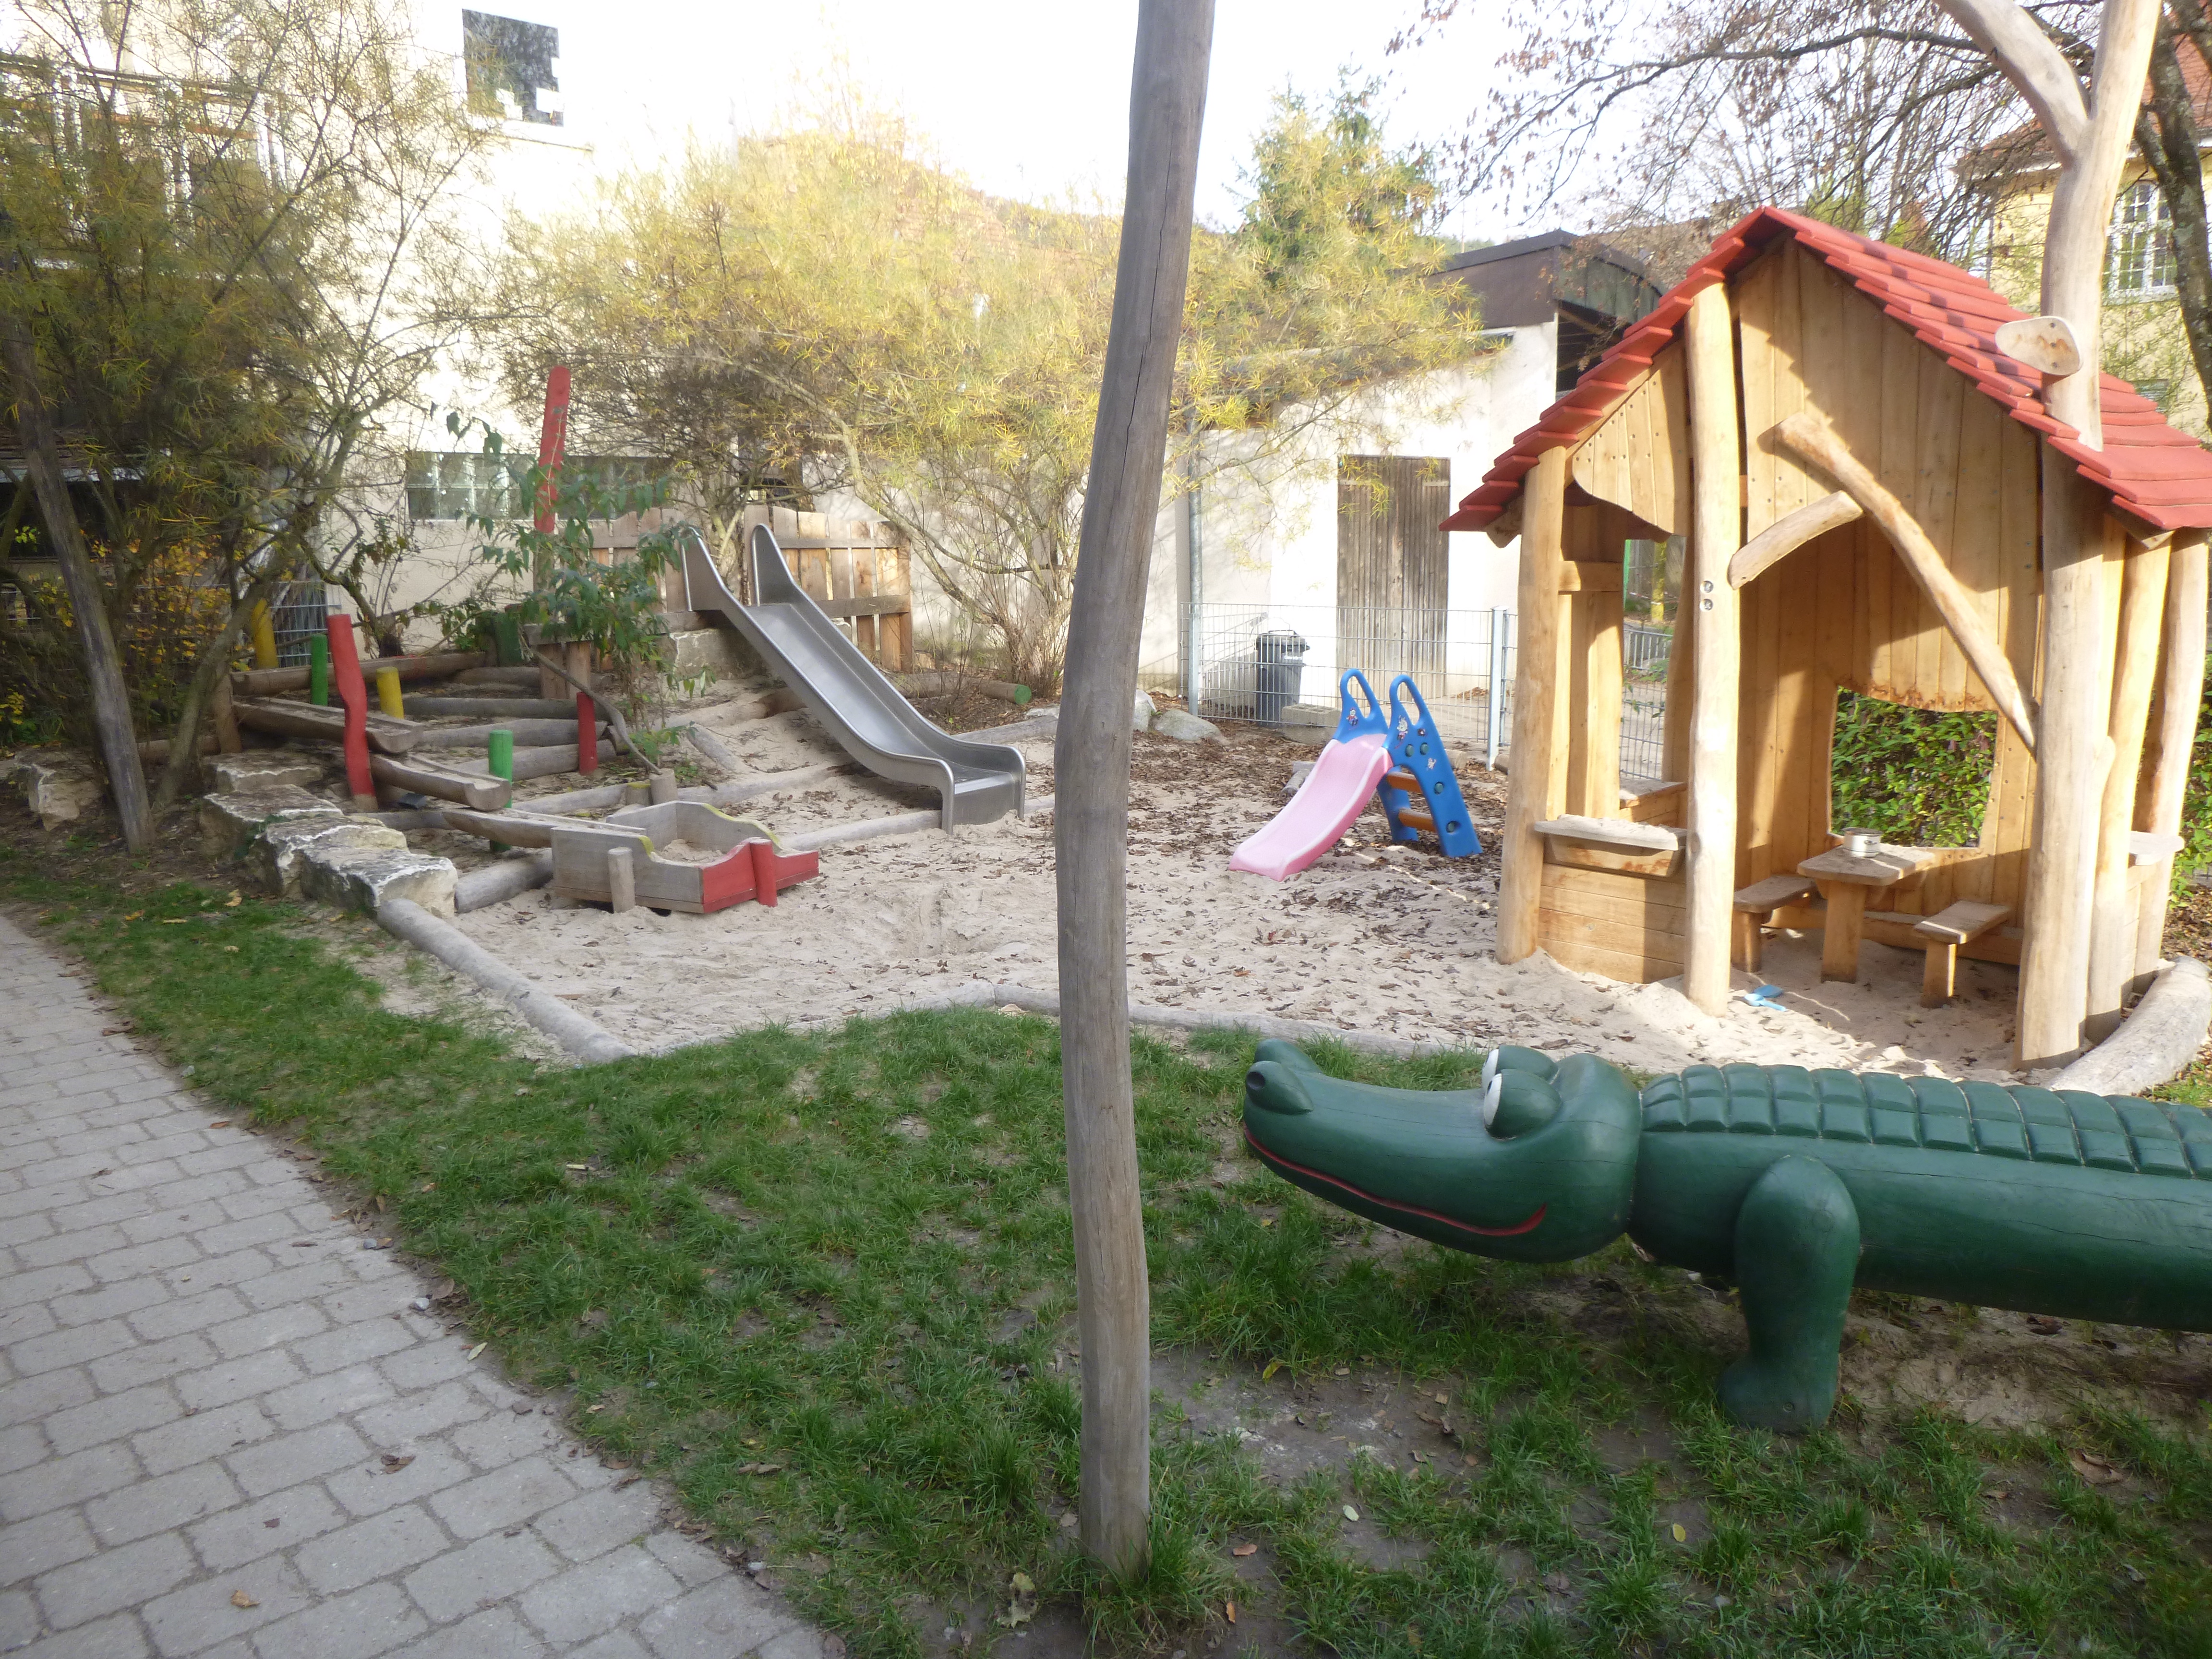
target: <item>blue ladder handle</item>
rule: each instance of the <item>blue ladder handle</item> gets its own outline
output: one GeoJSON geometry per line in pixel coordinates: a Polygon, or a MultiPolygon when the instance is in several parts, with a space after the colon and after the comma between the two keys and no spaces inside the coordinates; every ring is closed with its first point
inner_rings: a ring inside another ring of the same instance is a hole
{"type": "MultiPolygon", "coordinates": [[[[1481,842],[1469,819],[1456,775],[1417,686],[1410,675],[1400,674],[1389,684],[1390,731],[1389,747],[1395,767],[1410,772],[1419,783],[1443,854],[1455,858],[1480,855],[1481,842]],[[1406,713],[1404,698],[1410,698],[1419,719],[1406,713]]],[[[1412,803],[1410,793],[1385,786],[1378,789],[1395,842],[1418,842],[1419,832],[1401,822],[1400,813],[1412,803]]]]}
{"type": "Polygon", "coordinates": [[[1365,734],[1389,737],[1391,726],[1364,675],[1356,669],[1346,670],[1340,679],[1340,720],[1331,740],[1342,742],[1355,735],[1365,734]],[[1351,688],[1354,681],[1365,696],[1368,712],[1361,714],[1351,688]]]}

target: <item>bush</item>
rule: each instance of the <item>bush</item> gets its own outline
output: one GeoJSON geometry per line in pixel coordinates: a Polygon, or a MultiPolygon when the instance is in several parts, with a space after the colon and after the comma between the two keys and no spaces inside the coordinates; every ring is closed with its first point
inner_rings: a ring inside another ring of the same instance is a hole
{"type": "Polygon", "coordinates": [[[1833,826],[1873,828],[1887,842],[1915,846],[1971,846],[1978,842],[1992,775],[1997,715],[1992,713],[1966,714],[1912,708],[1844,690],[1838,695],[1832,764],[1833,826]]]}

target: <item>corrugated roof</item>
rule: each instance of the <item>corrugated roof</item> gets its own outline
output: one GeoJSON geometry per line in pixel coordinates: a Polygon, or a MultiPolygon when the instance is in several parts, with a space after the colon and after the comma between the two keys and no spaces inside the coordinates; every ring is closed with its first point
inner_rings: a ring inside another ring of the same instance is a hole
{"type": "Polygon", "coordinates": [[[2023,315],[1981,279],[1943,262],[1878,242],[1781,209],[1762,208],[1726,233],[1671,291],[1505,452],[1443,526],[1449,530],[1483,530],[1511,503],[1540,453],[1582,441],[1620,404],[1657,353],[1672,341],[1694,295],[1746,265],[1778,236],[1790,234],[1853,283],[2019,422],[2042,434],[2118,506],[2157,528],[2212,527],[2212,453],[2166,422],[2154,404],[2113,375],[2101,376],[2105,448],[2090,449],[2070,426],[2051,417],[2042,403],[2040,375],[1997,350],[1995,329],[2023,315]]]}

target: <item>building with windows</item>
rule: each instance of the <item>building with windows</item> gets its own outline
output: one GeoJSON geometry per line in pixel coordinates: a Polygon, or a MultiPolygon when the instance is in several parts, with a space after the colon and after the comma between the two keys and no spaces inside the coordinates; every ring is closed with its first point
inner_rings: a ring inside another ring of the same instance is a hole
{"type": "MultiPolygon", "coordinates": [[[[2177,428],[2212,442],[2204,391],[2193,367],[2178,301],[2173,224],[2169,206],[2141,155],[2131,154],[2124,170],[2108,234],[2103,328],[2105,368],[2135,386],[2177,428]]],[[[1986,169],[1985,188],[1990,198],[1990,230],[1982,273],[2008,301],[2032,313],[2038,309],[2042,242],[2057,173],[2038,131],[2022,131],[1984,147],[1974,164],[1986,169]]],[[[2202,153],[2212,150],[2212,76],[2185,41],[2178,50],[2192,97],[2202,153]]]]}

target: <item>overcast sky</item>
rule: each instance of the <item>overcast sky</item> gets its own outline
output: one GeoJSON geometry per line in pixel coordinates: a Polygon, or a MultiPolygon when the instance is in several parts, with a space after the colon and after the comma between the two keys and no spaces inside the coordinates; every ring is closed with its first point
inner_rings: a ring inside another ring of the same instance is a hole
{"type": "MultiPolygon", "coordinates": [[[[1128,93],[1136,9],[1133,0],[1103,5],[1038,5],[1035,0],[839,0],[836,6],[732,4],[719,0],[477,0],[482,8],[560,27],[562,80],[574,119],[603,110],[618,122],[646,122],[664,146],[690,125],[702,133],[774,125],[798,78],[833,78],[839,61],[872,96],[896,103],[939,143],[946,161],[988,191],[1027,198],[1051,198],[1072,187],[1119,197],[1126,163],[1128,93]]],[[[1389,37],[1415,14],[1415,0],[1218,0],[1199,190],[1200,217],[1225,226],[1237,211],[1237,174],[1276,92],[1286,86],[1326,96],[1342,66],[1391,77],[1383,112],[1395,140],[1453,137],[1480,106],[1496,49],[1477,45],[1481,31],[1463,22],[1417,53],[1385,58],[1389,37]]],[[[1455,215],[1452,234],[1496,239],[1539,227],[1509,223],[1477,202],[1455,215]]]]}

